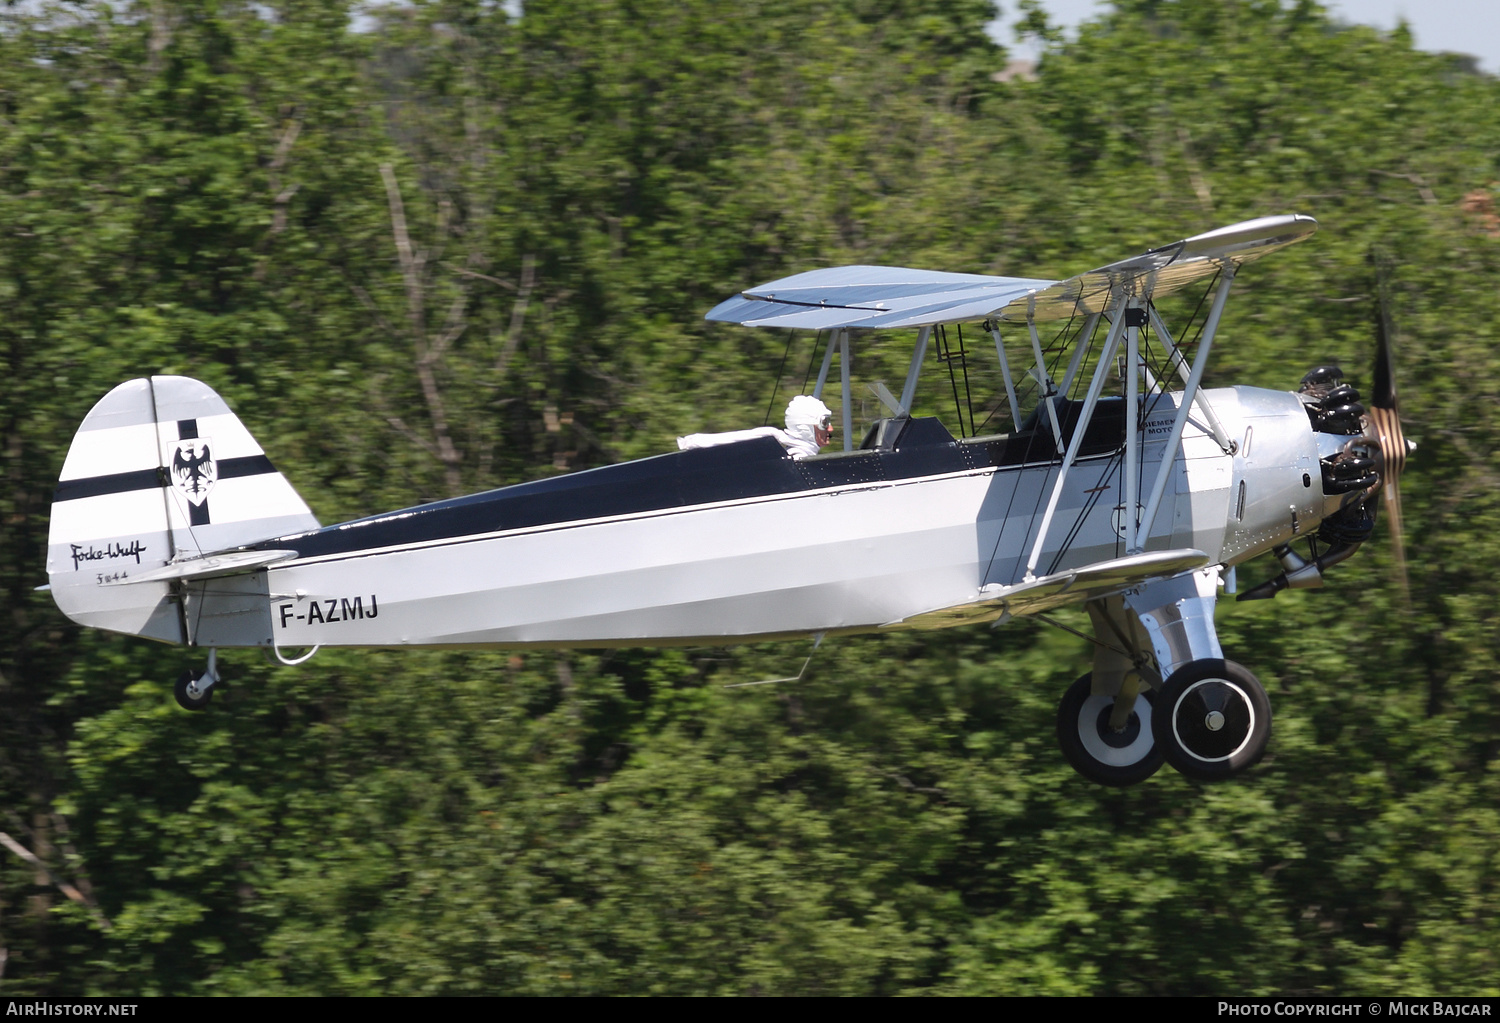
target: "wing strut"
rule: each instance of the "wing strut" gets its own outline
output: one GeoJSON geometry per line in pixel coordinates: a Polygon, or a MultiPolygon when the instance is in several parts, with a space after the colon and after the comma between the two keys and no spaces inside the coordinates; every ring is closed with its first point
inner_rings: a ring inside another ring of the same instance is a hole
{"type": "Polygon", "coordinates": [[[1053,397],[1057,393],[1055,384],[1048,373],[1035,321],[1035,291],[1030,294],[1027,324],[1030,338],[1037,365],[1037,378],[1041,393],[1041,403],[1045,405],[1048,411],[1059,455],[1064,452],[1062,431],[1053,397]]]}
{"type": "Polygon", "coordinates": [[[1075,350],[1065,374],[1061,387],[1061,392],[1065,395],[1070,392],[1088,343],[1091,339],[1101,314],[1093,313],[1088,316],[1079,332],[1075,338],[1075,350]]]}
{"type": "Polygon", "coordinates": [[[1126,398],[1124,422],[1126,430],[1126,441],[1124,491],[1122,505],[1125,547],[1127,555],[1140,552],[1144,546],[1138,541],[1136,512],[1139,505],[1140,481],[1139,415],[1140,351],[1139,343],[1140,327],[1146,319],[1141,312],[1141,299],[1128,298],[1119,318],[1125,322],[1126,347],[1125,371],[1126,398]]]}
{"type": "MultiPolygon", "coordinates": [[[[1064,488],[1068,472],[1076,458],[1102,390],[1104,382],[1110,372],[1126,318],[1122,315],[1116,317],[1111,326],[1092,379],[1071,440],[1068,446],[1027,563],[1024,581],[1029,582],[1036,580],[1035,569],[1039,561],[1048,531],[1064,488]]],[[[1036,337],[1033,326],[1033,340],[1036,337]]]]}
{"type": "Polygon", "coordinates": [[[908,374],[906,378],[900,400],[902,414],[910,416],[918,379],[929,343],[932,329],[929,325],[919,329],[917,344],[913,354],[908,374]]]}
{"type": "Polygon", "coordinates": [[[1160,505],[1172,470],[1185,426],[1199,389],[1210,351],[1235,274],[1236,266],[1231,260],[1224,260],[1222,279],[1215,296],[1173,424],[1166,446],[1164,458],[1159,468],[1143,516],[1141,536],[1148,536],[1160,505]]]}
{"type": "Polygon", "coordinates": [[[830,337],[813,395],[821,400],[830,370],[835,343],[839,346],[840,358],[842,415],[844,438],[844,450],[849,451],[853,449],[851,432],[852,424],[849,353],[849,328],[834,328],[830,337]]]}
{"type": "Polygon", "coordinates": [[[852,424],[852,403],[849,356],[849,329],[845,328],[840,333],[840,357],[842,417],[844,451],[853,451],[852,424]]]}
{"type": "MultiPolygon", "coordinates": [[[[1165,350],[1170,364],[1174,366],[1186,386],[1189,379],[1186,361],[1175,346],[1170,332],[1154,306],[1148,306],[1149,313],[1153,327],[1162,346],[1165,350]]],[[[1214,438],[1225,454],[1233,454],[1237,447],[1229,437],[1205,395],[1199,391],[1193,395],[1193,399],[1205,419],[1214,438]]]]}
{"type": "Polygon", "coordinates": [[[843,331],[836,327],[831,333],[825,350],[825,354],[815,386],[813,396],[821,400],[827,377],[830,371],[834,348],[838,340],[838,335],[843,331]]]}
{"type": "Polygon", "coordinates": [[[1012,432],[1019,431],[1021,422],[1019,405],[1012,376],[999,329],[996,321],[987,321],[986,326],[994,340],[1012,417],[1012,432]]]}

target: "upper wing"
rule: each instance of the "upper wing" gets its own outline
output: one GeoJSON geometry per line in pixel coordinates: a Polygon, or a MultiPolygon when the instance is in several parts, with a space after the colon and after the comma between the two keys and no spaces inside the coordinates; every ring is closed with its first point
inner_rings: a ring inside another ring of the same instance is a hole
{"type": "Polygon", "coordinates": [[[753,288],[716,306],[705,318],[744,325],[804,329],[828,329],[838,327],[895,328],[984,319],[997,309],[1032,292],[1057,286],[1053,280],[1015,278],[878,266],[848,266],[804,272],[753,288]]]}
{"type": "MultiPolygon", "coordinates": [[[[1147,297],[1166,294],[1218,272],[1226,261],[1238,266],[1311,236],[1317,229],[1317,222],[1310,216],[1294,214],[1260,218],[1220,228],[1081,274],[1036,293],[1036,318],[1041,319],[1067,318],[1075,314],[1106,311],[1114,294],[1116,303],[1126,297],[1147,297]]],[[[1003,310],[996,318],[1023,321],[1027,318],[1027,301],[1003,310]]]]}
{"type": "Polygon", "coordinates": [[[1124,298],[1166,294],[1218,271],[1226,261],[1239,265],[1311,236],[1318,226],[1313,218],[1295,214],[1261,218],[1210,231],[1062,281],[941,272],[882,266],[852,266],[809,271],[753,288],[714,307],[706,319],[747,325],[806,329],[915,327],[990,319],[1024,322],[1033,311],[1036,319],[1055,319],[1103,311],[1124,298]]]}
{"type": "Polygon", "coordinates": [[[1004,615],[1021,616],[1034,614],[1118,592],[1154,578],[1163,578],[1204,567],[1210,560],[1206,553],[1192,548],[1149,552],[1106,561],[1009,586],[987,586],[973,600],[959,605],[936,609],[886,624],[883,628],[936,629],[995,620],[1004,615]]]}

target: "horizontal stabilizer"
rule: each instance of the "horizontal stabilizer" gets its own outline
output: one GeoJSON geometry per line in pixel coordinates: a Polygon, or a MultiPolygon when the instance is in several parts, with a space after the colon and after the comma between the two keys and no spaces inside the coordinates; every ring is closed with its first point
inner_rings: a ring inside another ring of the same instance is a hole
{"type": "Polygon", "coordinates": [[[1192,549],[1149,552],[1106,561],[1008,586],[993,585],[982,588],[973,601],[922,613],[882,626],[891,629],[935,629],[993,621],[1007,614],[1018,617],[1035,614],[1119,592],[1152,579],[1169,577],[1206,566],[1210,559],[1206,553],[1192,549]]]}
{"type": "Polygon", "coordinates": [[[266,551],[240,551],[188,559],[124,578],[108,581],[102,584],[108,586],[128,585],[142,583],[198,580],[250,573],[270,565],[298,557],[295,550],[270,550],[266,551]]]}

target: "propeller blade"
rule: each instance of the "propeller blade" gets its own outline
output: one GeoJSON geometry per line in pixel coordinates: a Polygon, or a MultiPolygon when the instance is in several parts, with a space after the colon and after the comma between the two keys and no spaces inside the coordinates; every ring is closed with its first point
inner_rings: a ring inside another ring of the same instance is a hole
{"type": "Polygon", "coordinates": [[[1368,409],[1369,427],[1367,434],[1374,443],[1376,466],[1381,476],[1382,482],[1394,487],[1404,469],[1408,448],[1397,409],[1372,404],[1368,409]]]}
{"type": "Polygon", "coordinates": [[[1388,304],[1387,281],[1384,262],[1377,263],[1377,304],[1375,320],[1377,346],[1370,405],[1399,412],[1399,402],[1395,385],[1394,360],[1392,345],[1393,330],[1391,326],[1388,304]]]}
{"type": "Polygon", "coordinates": [[[1372,252],[1370,258],[1375,268],[1377,305],[1375,311],[1376,353],[1371,397],[1368,406],[1369,425],[1367,431],[1381,480],[1382,503],[1387,514],[1393,557],[1404,602],[1410,609],[1410,594],[1405,555],[1399,479],[1405,465],[1408,447],[1401,424],[1395,376],[1392,327],[1389,313],[1387,283],[1388,260],[1381,254],[1372,252]]]}
{"type": "Polygon", "coordinates": [[[1397,578],[1405,605],[1409,610],[1411,606],[1409,581],[1404,547],[1403,526],[1399,487],[1397,479],[1393,477],[1383,488],[1383,504],[1388,517],[1388,527],[1391,540],[1391,549],[1396,568],[1397,578]]]}

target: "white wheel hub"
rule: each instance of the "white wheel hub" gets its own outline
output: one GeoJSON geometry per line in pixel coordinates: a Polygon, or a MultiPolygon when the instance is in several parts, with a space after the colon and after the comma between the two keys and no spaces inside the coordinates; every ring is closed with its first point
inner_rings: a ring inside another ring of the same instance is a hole
{"type": "Polygon", "coordinates": [[[1135,735],[1128,744],[1122,746],[1110,745],[1100,733],[1101,714],[1107,716],[1114,704],[1115,697],[1095,694],[1088,697],[1080,707],[1076,724],[1077,735],[1085,751],[1099,763],[1112,767],[1126,767],[1133,766],[1149,756],[1155,744],[1151,726],[1151,705],[1144,695],[1138,695],[1133,712],[1138,721],[1135,735]]]}

